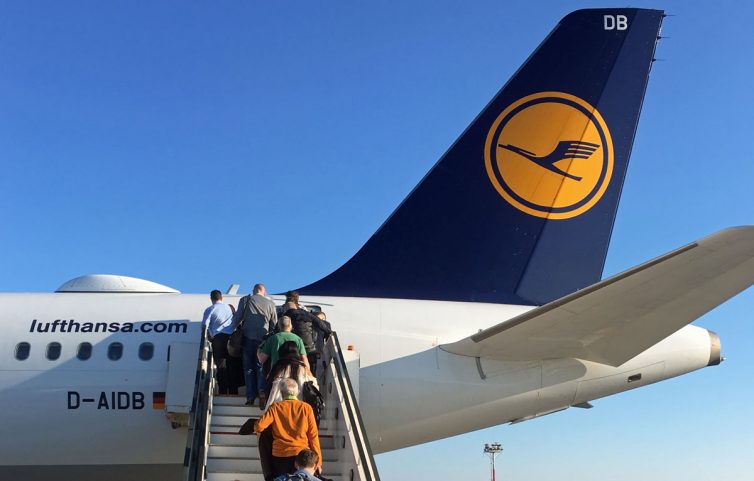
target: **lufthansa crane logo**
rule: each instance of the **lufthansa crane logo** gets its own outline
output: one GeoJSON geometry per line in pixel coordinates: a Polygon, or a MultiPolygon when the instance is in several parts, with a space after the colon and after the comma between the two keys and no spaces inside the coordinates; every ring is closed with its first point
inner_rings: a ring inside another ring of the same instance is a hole
{"type": "Polygon", "coordinates": [[[608,187],[613,171],[613,145],[607,126],[597,110],[579,97],[559,92],[542,92],[522,98],[510,105],[499,115],[490,128],[485,145],[485,161],[487,173],[497,192],[508,202],[519,210],[535,216],[551,219],[568,219],[584,213],[598,202],[608,187]]]}

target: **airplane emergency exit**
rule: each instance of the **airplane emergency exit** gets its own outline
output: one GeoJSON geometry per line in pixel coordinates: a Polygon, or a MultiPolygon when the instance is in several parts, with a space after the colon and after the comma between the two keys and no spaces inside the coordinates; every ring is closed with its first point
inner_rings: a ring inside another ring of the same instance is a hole
{"type": "MultiPolygon", "coordinates": [[[[754,226],[736,227],[718,232],[614,276],[600,279],[664,14],[657,9],[585,9],[566,15],[379,229],[353,257],[329,275],[300,288],[303,304],[324,309],[342,344],[359,346],[358,406],[372,452],[384,452],[505,423],[521,422],[713,365],[722,361],[719,336],[690,322],[754,284],[754,226]]],[[[185,294],[162,284],[120,276],[94,275],[67,281],[54,293],[0,293],[0,424],[6,434],[0,442],[0,479],[49,480],[181,480],[184,472],[187,432],[170,412],[169,370],[171,345],[199,342],[207,294],[185,294]]],[[[225,302],[237,304],[238,296],[228,295],[225,302]]]]}

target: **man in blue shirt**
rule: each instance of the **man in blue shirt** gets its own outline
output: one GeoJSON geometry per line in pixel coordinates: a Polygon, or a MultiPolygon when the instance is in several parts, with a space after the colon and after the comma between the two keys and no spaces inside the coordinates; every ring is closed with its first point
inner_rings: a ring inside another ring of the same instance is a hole
{"type": "Polygon", "coordinates": [[[219,390],[219,394],[229,394],[230,390],[230,381],[227,366],[227,362],[229,355],[227,349],[227,342],[234,329],[233,320],[233,313],[230,306],[222,302],[223,298],[222,293],[218,290],[213,290],[210,294],[212,305],[204,311],[203,324],[207,330],[207,335],[212,345],[212,355],[216,366],[217,380],[219,390]]]}

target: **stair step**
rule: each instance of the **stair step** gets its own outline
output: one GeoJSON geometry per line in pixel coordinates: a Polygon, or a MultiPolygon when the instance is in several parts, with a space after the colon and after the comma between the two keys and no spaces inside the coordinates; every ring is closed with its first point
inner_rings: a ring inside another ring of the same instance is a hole
{"type": "Polygon", "coordinates": [[[259,452],[257,446],[226,446],[210,445],[207,454],[208,458],[212,458],[221,459],[225,458],[240,459],[259,459],[259,452]]]}
{"type": "MultiPolygon", "coordinates": [[[[251,417],[247,416],[240,416],[232,415],[228,416],[222,415],[212,415],[211,420],[211,427],[220,426],[235,427],[237,431],[237,429],[247,421],[251,417]]],[[[215,429],[211,429],[212,432],[215,429]]]]}
{"type": "Polygon", "coordinates": [[[218,472],[231,473],[261,473],[261,464],[259,459],[234,459],[212,458],[207,458],[206,471],[208,473],[218,472]]]}
{"type": "Polygon", "coordinates": [[[213,405],[224,405],[243,406],[246,401],[246,397],[243,395],[238,396],[232,395],[213,395],[213,405]]]}
{"type": "MultiPolygon", "coordinates": [[[[234,459],[257,460],[259,459],[259,452],[257,446],[224,446],[210,445],[208,451],[208,458],[213,459],[234,459]]],[[[337,453],[332,449],[323,449],[322,452],[323,458],[325,462],[337,460],[337,453]]]]}
{"type": "MultiPolygon", "coordinates": [[[[257,448],[258,443],[258,439],[256,435],[240,435],[235,433],[231,434],[226,434],[225,432],[215,433],[211,431],[210,434],[210,444],[213,446],[234,446],[239,447],[244,446],[257,448]]],[[[320,436],[320,445],[323,450],[335,448],[335,439],[331,436],[320,436]]],[[[340,441],[342,444],[342,438],[338,438],[340,441]]]]}
{"type": "MultiPolygon", "coordinates": [[[[237,432],[238,430],[250,417],[245,415],[219,415],[213,414],[211,418],[210,427],[211,432],[219,431],[222,432],[237,432]]],[[[319,432],[326,432],[330,430],[330,420],[323,419],[320,423],[319,432]]]]}
{"type": "Polygon", "coordinates": [[[260,418],[263,412],[256,406],[248,406],[240,405],[242,406],[218,404],[213,405],[212,412],[213,415],[233,415],[260,418]]]}
{"type": "MultiPolygon", "coordinates": [[[[207,473],[206,481],[264,481],[263,475],[260,473],[245,473],[223,472],[214,472],[210,473],[207,473]]],[[[334,481],[343,481],[346,479],[341,476],[337,475],[330,475],[325,473],[326,476],[334,481]]]]}
{"type": "Polygon", "coordinates": [[[215,446],[250,446],[256,448],[258,444],[258,439],[256,435],[223,434],[214,433],[210,430],[210,445],[215,446]]]}
{"type": "Polygon", "coordinates": [[[235,459],[258,460],[260,456],[257,446],[214,446],[210,445],[207,453],[208,459],[235,459]]]}
{"type": "Polygon", "coordinates": [[[208,473],[205,481],[264,481],[264,476],[260,473],[234,473],[217,472],[213,473],[208,473]]]}

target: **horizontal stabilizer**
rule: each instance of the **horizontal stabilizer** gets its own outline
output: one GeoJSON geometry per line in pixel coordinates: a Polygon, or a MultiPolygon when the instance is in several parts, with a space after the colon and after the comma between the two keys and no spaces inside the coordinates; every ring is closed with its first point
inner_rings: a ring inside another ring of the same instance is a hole
{"type": "Polygon", "coordinates": [[[462,355],[500,360],[533,360],[563,358],[576,358],[616,366],[621,365],[725,301],[754,284],[754,225],[727,229],[509,320],[454,343],[441,346],[446,351],[462,355]]]}

